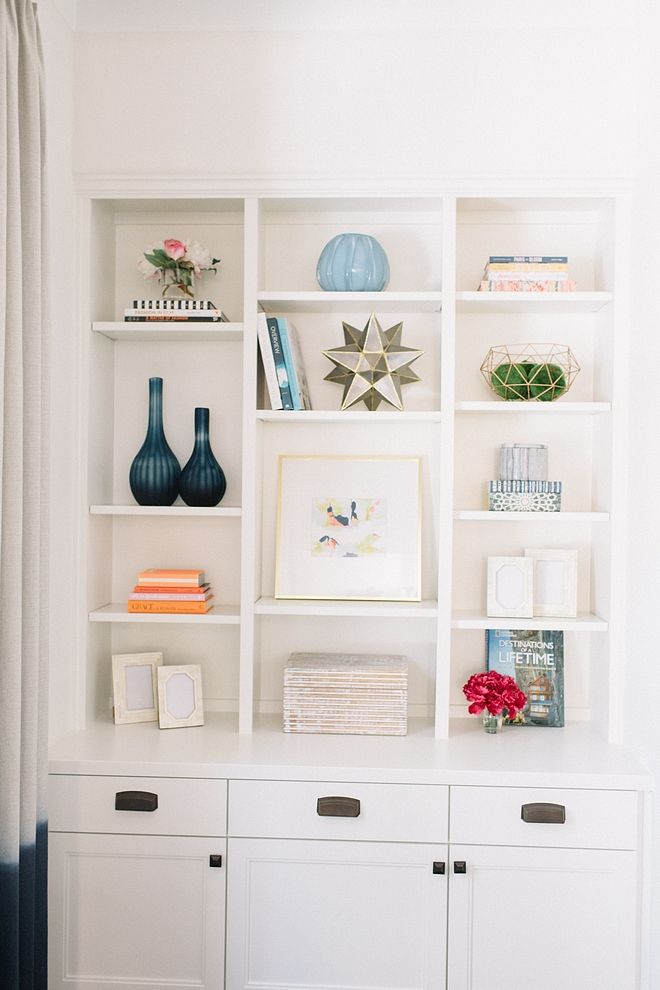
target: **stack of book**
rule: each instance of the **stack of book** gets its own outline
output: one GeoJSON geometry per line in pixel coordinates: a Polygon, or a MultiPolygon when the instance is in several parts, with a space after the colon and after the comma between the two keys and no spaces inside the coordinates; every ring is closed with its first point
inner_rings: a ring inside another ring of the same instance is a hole
{"type": "Polygon", "coordinates": [[[285,732],[344,734],[404,735],[407,731],[407,695],[408,665],[405,657],[396,655],[292,653],[286,665],[284,675],[283,710],[283,727],[285,732]]]}
{"type": "Polygon", "coordinates": [[[206,614],[212,607],[213,594],[202,570],[190,569],[166,569],[150,568],[139,572],[137,583],[129,595],[128,611],[136,613],[189,614],[206,614]]]}
{"type": "Polygon", "coordinates": [[[289,319],[279,316],[268,316],[264,313],[258,313],[257,329],[259,346],[271,408],[275,410],[296,410],[311,409],[309,393],[297,331],[289,319]]]}
{"type": "Polygon", "coordinates": [[[228,317],[209,300],[181,299],[137,299],[133,300],[133,306],[124,310],[124,322],[172,321],[191,322],[228,322],[228,317]]]}
{"type": "Polygon", "coordinates": [[[552,292],[576,290],[576,282],[568,277],[568,256],[526,256],[490,256],[485,268],[479,287],[479,291],[552,292]]]}

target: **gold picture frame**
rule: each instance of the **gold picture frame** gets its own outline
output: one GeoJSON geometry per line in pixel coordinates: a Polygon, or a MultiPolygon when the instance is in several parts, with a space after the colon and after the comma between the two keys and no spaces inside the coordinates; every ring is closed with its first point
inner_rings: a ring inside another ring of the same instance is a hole
{"type": "Polygon", "coordinates": [[[412,602],[421,600],[421,459],[413,456],[351,456],[281,455],[279,459],[276,542],[275,599],[383,601],[412,602]]]}

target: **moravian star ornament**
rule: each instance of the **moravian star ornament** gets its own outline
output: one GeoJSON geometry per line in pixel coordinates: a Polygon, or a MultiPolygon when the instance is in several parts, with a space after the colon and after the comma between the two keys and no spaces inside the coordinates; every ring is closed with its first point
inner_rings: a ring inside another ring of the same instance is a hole
{"type": "Polygon", "coordinates": [[[401,386],[421,379],[409,366],[424,353],[414,348],[401,346],[402,322],[386,330],[382,329],[376,316],[372,314],[362,332],[342,321],[345,345],[322,352],[336,367],[323,379],[343,385],[344,390],[341,408],[345,411],[362,400],[370,411],[375,411],[383,400],[398,410],[403,410],[401,386]]]}

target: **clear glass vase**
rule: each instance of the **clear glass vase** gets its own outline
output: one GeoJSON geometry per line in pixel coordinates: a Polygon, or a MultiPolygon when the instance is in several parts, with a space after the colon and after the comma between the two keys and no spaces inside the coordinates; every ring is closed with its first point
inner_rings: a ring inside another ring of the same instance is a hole
{"type": "Polygon", "coordinates": [[[160,283],[162,287],[162,296],[167,297],[195,299],[195,276],[194,271],[175,268],[173,269],[162,269],[160,276],[160,283]]]}
{"type": "Polygon", "coordinates": [[[502,714],[493,715],[485,708],[482,715],[482,722],[484,731],[489,734],[499,733],[502,729],[502,714]]]}

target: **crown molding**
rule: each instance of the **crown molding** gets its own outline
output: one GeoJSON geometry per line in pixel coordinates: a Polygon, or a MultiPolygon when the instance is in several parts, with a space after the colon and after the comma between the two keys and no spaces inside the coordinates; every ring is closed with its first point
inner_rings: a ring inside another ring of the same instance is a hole
{"type": "Polygon", "coordinates": [[[74,177],[76,193],[87,198],[170,198],[195,196],[201,198],[260,196],[335,196],[339,195],[372,197],[377,196],[481,196],[494,197],[549,196],[564,197],[590,195],[614,196],[631,193],[635,185],[631,174],[602,175],[580,174],[480,175],[459,175],[441,174],[409,175],[273,174],[206,174],[76,173],[74,177]]]}

